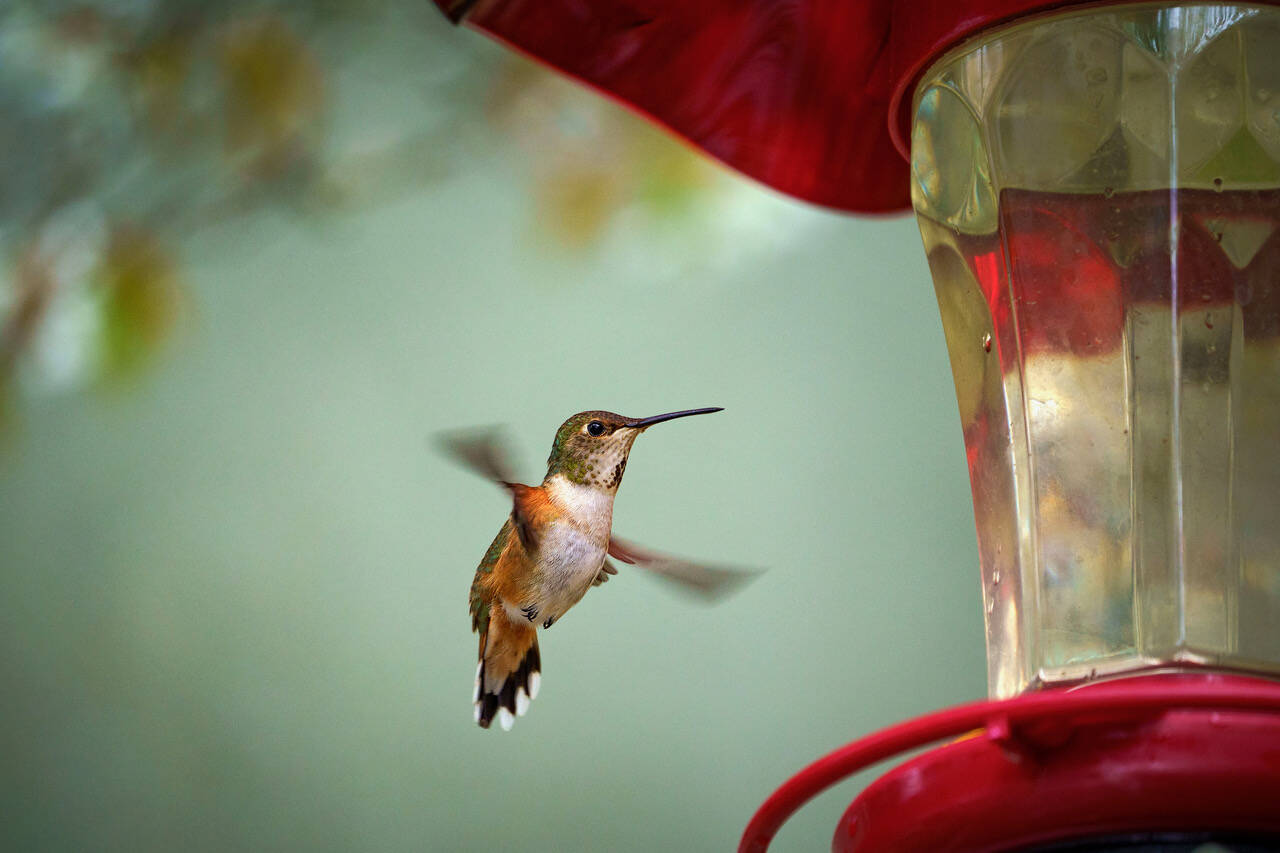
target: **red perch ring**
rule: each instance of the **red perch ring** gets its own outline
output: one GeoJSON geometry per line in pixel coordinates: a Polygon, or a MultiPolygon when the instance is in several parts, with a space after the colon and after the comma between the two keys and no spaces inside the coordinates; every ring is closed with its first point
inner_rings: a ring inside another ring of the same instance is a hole
{"type": "Polygon", "coordinates": [[[882,776],[854,800],[837,827],[832,849],[860,853],[1015,850],[1030,845],[1145,832],[1280,834],[1280,683],[1240,676],[1188,673],[1128,677],[1072,689],[1050,689],[1005,700],[970,703],[904,722],[842,747],[796,774],[767,799],[749,823],[738,846],[741,853],[765,851],[781,826],[812,797],[852,774],[900,754],[949,738],[965,737],[916,757],[882,776]]]}

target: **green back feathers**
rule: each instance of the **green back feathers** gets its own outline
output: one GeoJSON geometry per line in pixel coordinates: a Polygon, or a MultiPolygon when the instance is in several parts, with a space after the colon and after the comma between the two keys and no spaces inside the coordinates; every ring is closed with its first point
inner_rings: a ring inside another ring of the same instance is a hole
{"type": "Polygon", "coordinates": [[[512,521],[509,517],[487,550],[478,567],[470,590],[470,606],[473,630],[483,632],[487,626],[489,617],[489,605],[484,596],[482,577],[492,572],[510,537],[513,527],[512,521]]]}
{"type": "Polygon", "coordinates": [[[585,461],[582,457],[582,428],[598,415],[606,415],[610,413],[590,411],[573,415],[563,423],[557,431],[550,454],[547,461],[548,467],[547,477],[561,473],[574,482],[583,482],[585,478],[585,461]]]}
{"type": "Polygon", "coordinates": [[[477,569],[478,573],[488,573],[492,571],[506,545],[508,538],[513,526],[512,520],[509,516],[487,550],[477,569]]]}

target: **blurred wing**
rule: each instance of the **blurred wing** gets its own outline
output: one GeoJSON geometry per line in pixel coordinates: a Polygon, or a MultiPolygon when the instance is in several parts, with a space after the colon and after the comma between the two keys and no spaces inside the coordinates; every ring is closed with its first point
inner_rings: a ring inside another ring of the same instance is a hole
{"type": "Polygon", "coordinates": [[[439,447],[454,461],[485,478],[506,486],[514,481],[510,469],[508,445],[499,429],[492,428],[487,430],[473,430],[445,433],[438,437],[439,447]]]}
{"type": "Polygon", "coordinates": [[[648,571],[707,601],[715,601],[749,582],[759,575],[760,571],[697,564],[648,550],[614,536],[610,540],[608,553],[620,561],[648,571]]]}
{"type": "Polygon", "coordinates": [[[513,507],[511,519],[526,550],[533,551],[538,546],[534,534],[537,516],[546,509],[545,492],[539,487],[530,487],[515,482],[510,470],[508,446],[499,429],[494,428],[486,430],[470,430],[443,434],[438,437],[439,446],[448,456],[467,469],[501,485],[513,494],[513,507]]]}

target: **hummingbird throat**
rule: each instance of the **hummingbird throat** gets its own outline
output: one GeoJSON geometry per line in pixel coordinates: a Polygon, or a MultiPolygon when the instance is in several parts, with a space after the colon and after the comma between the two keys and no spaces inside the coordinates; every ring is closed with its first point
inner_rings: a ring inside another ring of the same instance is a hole
{"type": "Polygon", "coordinates": [[[548,478],[559,475],[576,484],[612,492],[617,490],[624,474],[630,449],[636,433],[609,441],[601,442],[592,447],[572,446],[575,442],[552,458],[547,474],[548,478]]]}

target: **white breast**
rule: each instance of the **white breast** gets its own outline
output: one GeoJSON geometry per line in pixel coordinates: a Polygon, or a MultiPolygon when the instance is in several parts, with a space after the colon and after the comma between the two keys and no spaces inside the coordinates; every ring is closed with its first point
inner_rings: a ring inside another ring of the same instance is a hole
{"type": "Polygon", "coordinates": [[[548,617],[557,619],[580,599],[591,586],[605,560],[611,524],[613,497],[612,493],[573,483],[562,476],[555,476],[545,483],[549,496],[563,513],[562,519],[546,526],[542,531],[538,549],[541,599],[539,603],[539,622],[548,617]]]}
{"type": "Polygon", "coordinates": [[[546,526],[542,531],[539,543],[537,598],[533,601],[519,602],[503,601],[511,620],[518,622],[529,617],[520,610],[531,604],[537,609],[533,622],[542,623],[548,619],[557,620],[583,597],[600,571],[606,556],[605,544],[566,521],[559,521],[546,526]]]}
{"type": "Polygon", "coordinates": [[[610,532],[614,492],[572,482],[561,474],[547,480],[544,485],[551,500],[580,528],[606,543],[610,532]]]}
{"type": "Polygon", "coordinates": [[[562,521],[546,526],[539,544],[539,560],[541,567],[552,583],[575,585],[579,582],[590,583],[602,565],[605,555],[605,545],[570,523],[562,521]]]}

